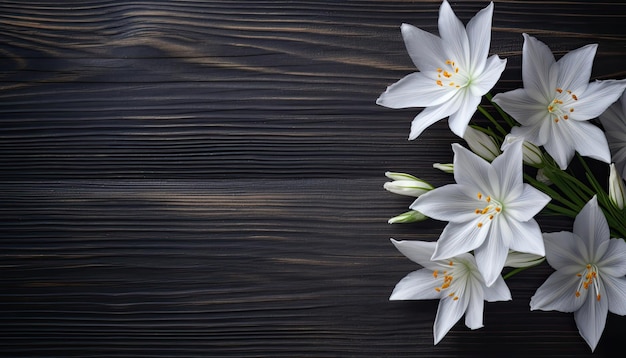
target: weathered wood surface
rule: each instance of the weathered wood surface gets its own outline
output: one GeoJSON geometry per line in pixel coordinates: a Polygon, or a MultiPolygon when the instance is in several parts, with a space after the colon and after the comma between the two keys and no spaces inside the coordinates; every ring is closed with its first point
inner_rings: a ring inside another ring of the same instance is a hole
{"type": "MultiPolygon", "coordinates": [[[[547,266],[520,274],[509,281],[514,301],[486,304],[484,328],[472,332],[460,322],[437,347],[432,347],[432,325],[437,305],[435,301],[387,302],[395,282],[417,267],[394,250],[388,238],[435,240],[444,224],[436,222],[396,227],[385,222],[411,202],[382,190],[385,170],[409,171],[439,185],[451,178],[431,168],[433,162],[451,162],[450,142],[458,141],[441,121],[414,142],[405,140],[415,109],[394,111],[376,106],[374,101],[387,85],[414,70],[400,38],[399,25],[404,21],[435,32],[439,1],[25,1],[0,1],[0,356],[161,357],[395,357],[518,356],[583,357],[592,356],[577,332],[571,314],[528,311],[528,299],[551,271],[547,266]]],[[[593,78],[624,78],[626,5],[619,1],[496,1],[492,49],[510,62],[495,92],[519,87],[522,31],[538,36],[559,55],[588,43],[599,43],[593,78]]],[[[611,316],[595,357],[621,345],[625,318],[611,316]]],[[[483,1],[459,1],[451,3],[464,22],[487,3],[483,1]]],[[[545,221],[544,231],[562,230],[558,221],[545,221]]]]}

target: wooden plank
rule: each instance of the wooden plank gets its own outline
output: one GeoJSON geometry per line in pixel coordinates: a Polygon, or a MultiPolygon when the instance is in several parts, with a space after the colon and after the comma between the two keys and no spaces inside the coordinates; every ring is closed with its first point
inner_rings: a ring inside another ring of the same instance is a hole
{"type": "MultiPolygon", "coordinates": [[[[393,110],[378,107],[374,101],[386,86],[414,70],[400,37],[399,25],[405,21],[435,32],[439,1],[91,1],[1,1],[0,5],[0,356],[158,357],[376,357],[527,356],[591,357],[569,314],[528,311],[528,300],[551,271],[546,265],[510,280],[514,301],[486,304],[485,327],[473,332],[458,323],[438,346],[432,346],[432,328],[437,302],[388,302],[388,296],[397,281],[417,266],[396,252],[388,238],[435,240],[444,224],[435,221],[409,226],[387,225],[386,219],[404,210],[410,201],[382,190],[385,170],[409,171],[440,186],[452,178],[431,168],[432,162],[451,162],[450,143],[457,141],[443,121],[428,129],[418,141],[407,142],[409,124],[417,109],[393,110]]],[[[626,4],[619,1],[496,1],[492,51],[508,58],[508,67],[494,93],[520,86],[521,33],[528,32],[547,42],[557,55],[589,43],[599,43],[593,76],[600,79],[624,78],[626,4]]],[[[610,315],[597,355],[605,355],[618,345],[624,318],[610,315]]],[[[465,22],[487,3],[481,1],[458,1],[451,4],[465,22]]],[[[544,231],[562,230],[569,221],[545,220],[544,231]]]]}

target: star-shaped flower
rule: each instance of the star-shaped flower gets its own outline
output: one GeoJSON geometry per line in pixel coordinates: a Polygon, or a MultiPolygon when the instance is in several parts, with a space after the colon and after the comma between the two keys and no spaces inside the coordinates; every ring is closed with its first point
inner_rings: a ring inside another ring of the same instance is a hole
{"type": "Polygon", "coordinates": [[[531,310],[555,310],[565,312],[574,312],[574,317],[580,333],[593,351],[597,344],[604,329],[608,311],[620,315],[626,315],[626,242],[622,239],[610,239],[609,225],[594,196],[583,208],[574,220],[573,233],[564,231],[544,234],[547,262],[556,270],[538,289],[530,301],[531,310]]]}
{"type": "Polygon", "coordinates": [[[616,167],[621,177],[626,179],[626,93],[625,91],[620,100],[619,100],[612,105],[602,114],[599,117],[601,123],[604,128],[609,145],[610,152],[612,153],[612,161],[616,163],[616,167]]]}
{"type": "Polygon", "coordinates": [[[481,99],[497,82],[506,65],[506,60],[502,60],[496,55],[487,58],[491,39],[491,26],[493,10],[493,3],[480,11],[468,22],[466,29],[456,16],[447,1],[444,0],[440,8],[438,24],[441,38],[408,24],[402,24],[401,30],[407,50],[413,62],[420,72],[411,73],[389,87],[377,100],[377,104],[391,108],[427,107],[415,117],[412,123],[409,139],[416,139],[424,129],[441,119],[448,117],[450,129],[459,137],[463,137],[465,130],[481,99]]]}
{"type": "Polygon", "coordinates": [[[437,242],[437,246],[432,258],[434,260],[446,259],[474,250],[478,268],[488,286],[494,283],[502,271],[509,249],[516,251],[544,256],[544,247],[540,229],[533,217],[550,201],[550,197],[542,192],[523,182],[522,149],[522,140],[510,144],[504,152],[490,163],[458,144],[453,144],[454,155],[454,176],[456,183],[443,186],[428,192],[417,198],[410,208],[438,220],[449,221],[437,242]]]}
{"type": "Polygon", "coordinates": [[[552,156],[561,169],[566,169],[575,152],[608,163],[610,159],[609,147],[604,133],[599,128],[588,122],[602,113],[619,98],[626,86],[626,82],[613,80],[589,82],[597,44],[588,45],[570,52],[556,61],[549,48],[543,43],[531,36],[524,34],[522,69],[523,88],[496,95],[493,100],[522,125],[514,128],[510,132],[515,136],[523,137],[528,141],[538,146],[544,146],[545,150],[552,156]]]}
{"type": "Polygon", "coordinates": [[[389,300],[412,300],[435,299],[440,300],[434,325],[434,344],[438,343],[465,313],[465,325],[471,329],[481,328],[483,324],[483,318],[484,300],[490,302],[511,300],[511,294],[502,277],[498,276],[493,285],[488,288],[477,269],[475,257],[468,253],[465,253],[447,260],[429,260],[437,245],[433,242],[409,241],[397,241],[392,239],[392,242],[400,252],[423,268],[410,273],[397,283],[389,300]]]}

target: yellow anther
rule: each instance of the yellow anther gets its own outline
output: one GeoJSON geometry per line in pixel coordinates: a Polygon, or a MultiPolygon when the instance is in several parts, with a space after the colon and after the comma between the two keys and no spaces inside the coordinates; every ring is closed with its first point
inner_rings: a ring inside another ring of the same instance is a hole
{"type": "Polygon", "coordinates": [[[562,93],[564,91],[560,88],[558,88],[555,90],[559,93],[562,93]]]}
{"type": "Polygon", "coordinates": [[[449,78],[453,75],[446,71],[443,72],[444,77],[449,78]]]}
{"type": "Polygon", "coordinates": [[[491,201],[491,197],[489,196],[487,196],[486,201],[489,203],[491,201]]]}
{"type": "Polygon", "coordinates": [[[597,294],[597,301],[600,301],[601,299],[601,295],[599,294],[597,294]]]}
{"type": "Polygon", "coordinates": [[[458,73],[459,72],[459,68],[457,66],[455,69],[455,73],[458,73]]]}
{"type": "Polygon", "coordinates": [[[576,291],[575,294],[576,297],[580,297],[580,292],[578,291],[576,291]]]}
{"type": "Polygon", "coordinates": [[[438,292],[442,291],[441,290],[441,288],[437,287],[435,287],[435,290],[438,292]]]}
{"type": "Polygon", "coordinates": [[[482,193],[479,192],[477,195],[477,196],[479,200],[482,199],[482,193]]]}
{"type": "MultiPolygon", "coordinates": [[[[449,261],[449,266],[453,266],[454,264],[454,262],[453,261],[449,261]]],[[[450,275],[449,277],[451,277],[450,275]]]]}
{"type": "Polygon", "coordinates": [[[572,98],[576,101],[578,100],[577,96],[575,94],[571,94],[572,98]]]}
{"type": "MultiPolygon", "coordinates": [[[[452,299],[455,301],[456,301],[460,298],[457,296],[452,299]]],[[[598,300],[599,300],[599,299],[598,298],[598,300]]]]}
{"type": "Polygon", "coordinates": [[[570,114],[572,112],[574,112],[574,108],[570,108],[569,110],[570,114]]]}
{"type": "Polygon", "coordinates": [[[443,69],[441,68],[437,68],[436,72],[437,71],[439,73],[443,72],[443,69]]]}
{"type": "Polygon", "coordinates": [[[558,117],[557,119],[556,117],[554,120],[555,123],[558,123],[559,121],[558,117]]]}
{"type": "Polygon", "coordinates": [[[477,225],[478,228],[481,228],[483,225],[483,223],[479,222],[477,225]]]}
{"type": "Polygon", "coordinates": [[[501,210],[501,208],[500,207],[496,207],[495,210],[495,211],[499,213],[501,210]]]}
{"type": "Polygon", "coordinates": [[[554,107],[550,105],[549,107],[548,105],[548,111],[551,112],[554,110],[554,107]]]}
{"type": "Polygon", "coordinates": [[[493,220],[494,216],[495,215],[490,215],[489,218],[491,220],[493,220]]]}
{"type": "Polygon", "coordinates": [[[568,120],[569,116],[568,118],[568,115],[564,115],[563,118],[564,120],[568,120]]]}
{"type": "Polygon", "coordinates": [[[454,82],[450,82],[449,85],[450,86],[455,86],[454,82]]]}
{"type": "Polygon", "coordinates": [[[434,270],[433,272],[433,276],[434,278],[438,278],[438,270],[434,270]]]}
{"type": "Polygon", "coordinates": [[[442,81],[441,80],[437,80],[436,83],[437,85],[442,86],[443,86],[442,81]]]}

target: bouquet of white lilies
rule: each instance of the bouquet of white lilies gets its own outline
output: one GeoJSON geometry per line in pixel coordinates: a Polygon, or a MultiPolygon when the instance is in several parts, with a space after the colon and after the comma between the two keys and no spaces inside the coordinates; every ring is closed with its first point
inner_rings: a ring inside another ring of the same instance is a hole
{"type": "Polygon", "coordinates": [[[530,309],[572,312],[580,334],[593,352],[603,332],[608,312],[626,315],[626,220],[624,180],[626,169],[626,80],[589,81],[597,45],[588,45],[570,52],[556,60],[548,46],[525,33],[522,54],[522,88],[492,96],[489,92],[497,83],[507,63],[496,55],[489,56],[493,3],[480,11],[464,26],[445,0],[440,7],[437,36],[407,24],[400,27],[409,55],[419,71],[409,74],[390,86],[377,100],[377,104],[391,108],[424,107],[412,122],[409,139],[416,139],[427,127],[447,116],[451,131],[465,141],[469,148],[452,143],[453,163],[433,166],[454,175],[455,183],[437,187],[409,174],[388,172],[385,189],[398,194],[416,197],[409,211],[390,219],[390,223],[416,222],[430,218],[448,222],[436,242],[391,241],[400,252],[423,267],[407,275],[395,287],[390,300],[440,299],[434,326],[434,344],[438,343],[463,315],[470,330],[483,326],[483,302],[512,300],[505,279],[519,271],[546,261],[555,270],[530,299],[530,309]],[[574,219],[573,227],[561,232],[544,233],[534,218],[537,214],[564,215],[574,219]],[[584,156],[597,163],[606,163],[606,170],[593,172],[584,156]],[[477,111],[485,117],[483,126],[469,122],[477,111]],[[483,98],[490,104],[491,112],[481,105],[483,98]],[[575,158],[579,171],[575,172],[570,164],[575,158]]]}

